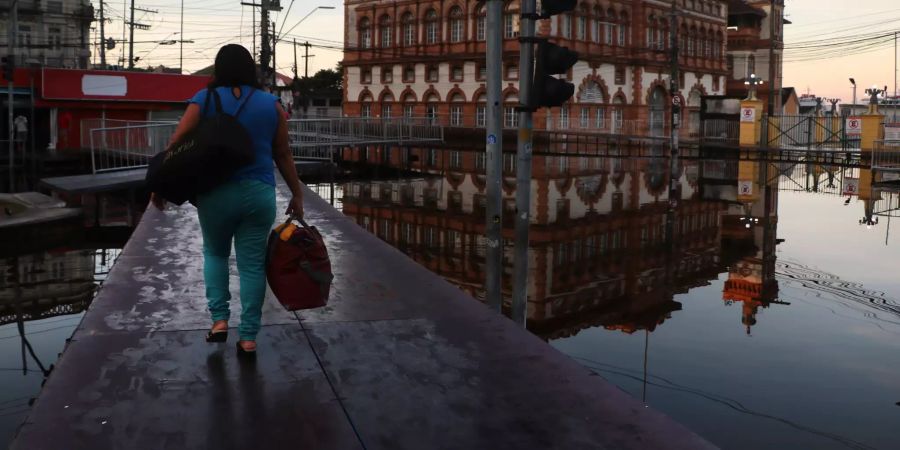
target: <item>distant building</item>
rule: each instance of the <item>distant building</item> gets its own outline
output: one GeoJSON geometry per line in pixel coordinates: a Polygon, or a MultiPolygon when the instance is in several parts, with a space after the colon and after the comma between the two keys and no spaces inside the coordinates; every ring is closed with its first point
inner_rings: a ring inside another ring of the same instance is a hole
{"type": "Polygon", "coordinates": [[[781,90],[782,113],[785,115],[800,115],[800,103],[796,91],[793,87],[786,87],[781,90]]]}
{"type": "MultiPolygon", "coordinates": [[[[783,26],[791,22],[784,19],[784,0],[729,0],[727,57],[728,73],[727,96],[747,97],[749,87],[743,83],[753,73],[764,80],[764,84],[757,88],[757,97],[768,107],[768,100],[770,93],[774,92],[776,96],[775,102],[776,108],[780,108],[783,104],[780,98],[783,74],[782,70],[783,38],[783,26]],[[774,51],[775,79],[770,81],[770,51],[774,51]],[[771,21],[775,19],[774,30],[774,37],[770,36],[771,21]],[[774,3],[775,13],[770,13],[774,3]]],[[[777,115],[782,111],[775,111],[777,115]]]]}
{"type": "MultiPolygon", "coordinates": [[[[425,1],[349,0],[345,2],[344,113],[349,116],[382,117],[423,116],[453,127],[481,128],[486,123],[486,17],[485,2],[473,0],[447,2],[425,1]]],[[[575,95],[563,108],[543,109],[534,114],[535,129],[586,131],[603,133],[665,135],[670,111],[669,2],[645,0],[615,1],[580,1],[573,12],[538,22],[538,34],[579,52],[582,59],[563,77],[576,85],[575,95]]],[[[728,14],[727,1],[679,1],[680,89],[679,94],[687,103],[685,130],[690,128],[702,96],[724,94],[726,76],[725,37],[728,14]]],[[[503,37],[502,100],[504,104],[503,127],[517,128],[519,60],[519,1],[511,1],[504,4],[503,37]]]]}
{"type": "MultiPolygon", "coordinates": [[[[90,27],[94,19],[94,8],[88,0],[64,0],[52,1],[30,0],[18,0],[17,46],[15,52],[17,66],[41,66],[67,68],[88,68],[90,56],[90,27]]],[[[0,4],[0,35],[4,36],[5,43],[11,21],[10,9],[12,4],[12,0],[2,0],[0,4]]],[[[5,44],[2,53],[6,54],[5,44]]]]}

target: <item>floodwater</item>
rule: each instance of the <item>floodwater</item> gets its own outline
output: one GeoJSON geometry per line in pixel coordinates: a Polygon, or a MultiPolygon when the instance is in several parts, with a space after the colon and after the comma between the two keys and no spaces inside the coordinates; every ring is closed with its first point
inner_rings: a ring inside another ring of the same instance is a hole
{"type": "MultiPolygon", "coordinates": [[[[671,194],[669,161],[665,158],[569,157],[535,155],[531,213],[528,329],[607,380],[725,449],[900,449],[900,251],[897,228],[900,224],[900,194],[879,182],[887,179],[851,161],[769,161],[684,159],[678,164],[671,194]]],[[[485,183],[482,160],[472,152],[444,156],[449,164],[431,162],[426,174],[410,179],[343,184],[340,208],[359,224],[478,299],[483,299],[485,183]]],[[[511,240],[515,188],[513,167],[506,167],[504,182],[504,234],[511,240]]],[[[504,295],[511,296],[512,248],[506,243],[504,295]]]]}
{"type": "MultiPolygon", "coordinates": [[[[127,227],[116,226],[104,229],[86,230],[78,222],[63,226],[39,225],[51,234],[32,240],[23,239],[20,244],[5,246],[0,251],[0,443],[10,442],[29,411],[31,400],[37,396],[44,380],[61,353],[119,254],[131,230],[127,227]]],[[[16,241],[4,235],[4,242],[16,241]]],[[[3,233],[16,233],[5,229],[3,233]]]]}

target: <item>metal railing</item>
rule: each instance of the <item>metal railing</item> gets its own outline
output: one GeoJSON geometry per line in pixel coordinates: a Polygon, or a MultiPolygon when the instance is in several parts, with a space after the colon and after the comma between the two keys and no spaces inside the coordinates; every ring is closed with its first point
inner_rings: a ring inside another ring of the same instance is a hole
{"type": "Polygon", "coordinates": [[[177,121],[157,121],[135,120],[124,120],[95,118],[80,120],[80,126],[81,148],[91,148],[91,131],[95,129],[105,128],[128,127],[137,127],[145,125],[172,124],[177,124],[177,121]]]}
{"type": "Polygon", "coordinates": [[[839,116],[770,116],[763,121],[763,125],[768,136],[766,146],[770,148],[818,150],[824,149],[835,150],[844,150],[852,148],[858,148],[859,144],[858,136],[848,136],[844,128],[845,124],[844,118],[839,116]]]}
{"type": "Polygon", "coordinates": [[[335,150],[350,146],[383,145],[411,145],[444,142],[443,127],[437,117],[431,118],[418,118],[398,117],[396,118],[346,118],[289,120],[288,125],[290,144],[294,157],[302,159],[324,159],[331,160],[335,150]]]}
{"type": "Polygon", "coordinates": [[[732,145],[738,145],[740,138],[740,124],[738,120],[720,119],[711,119],[702,121],[701,130],[701,139],[703,142],[716,143],[720,143],[732,145]]]}
{"type": "MultiPolygon", "coordinates": [[[[301,119],[288,121],[290,145],[295,159],[314,159],[333,160],[334,152],[349,146],[374,145],[412,145],[443,142],[443,127],[426,118],[333,118],[329,119],[301,119]]],[[[136,125],[110,126],[93,128],[86,133],[91,154],[92,172],[97,173],[146,167],[151,157],[165,150],[178,123],[174,122],[144,122],[136,125]]]]}
{"type": "Polygon", "coordinates": [[[91,153],[92,170],[93,174],[119,170],[135,169],[145,167],[153,156],[165,150],[177,124],[173,123],[161,123],[127,126],[99,128],[90,130],[89,137],[91,153]]]}
{"type": "Polygon", "coordinates": [[[871,166],[873,170],[890,171],[900,171],[900,140],[880,140],[875,142],[872,158],[871,166]]]}

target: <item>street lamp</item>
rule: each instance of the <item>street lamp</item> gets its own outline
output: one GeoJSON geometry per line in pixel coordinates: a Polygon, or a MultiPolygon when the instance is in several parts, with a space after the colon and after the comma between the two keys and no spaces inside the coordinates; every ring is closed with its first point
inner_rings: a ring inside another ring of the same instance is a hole
{"type": "Polygon", "coordinates": [[[759,77],[758,78],[755,74],[751,74],[749,78],[747,78],[744,82],[745,85],[749,86],[748,100],[757,100],[756,95],[756,87],[764,83],[763,79],[759,77]]]}
{"type": "Polygon", "coordinates": [[[853,107],[852,109],[854,110],[851,114],[855,113],[855,109],[857,98],[856,94],[856,90],[857,86],[854,78],[850,77],[849,80],[853,88],[853,107]]]}

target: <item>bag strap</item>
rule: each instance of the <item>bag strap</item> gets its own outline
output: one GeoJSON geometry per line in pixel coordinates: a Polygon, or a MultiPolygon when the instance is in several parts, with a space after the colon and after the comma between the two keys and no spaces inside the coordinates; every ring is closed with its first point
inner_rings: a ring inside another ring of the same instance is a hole
{"type": "Polygon", "coordinates": [[[243,110],[244,106],[248,103],[250,99],[256,91],[255,89],[251,88],[251,89],[248,95],[244,97],[242,103],[241,103],[233,116],[236,120],[240,114],[243,110]]]}
{"type": "Polygon", "coordinates": [[[222,114],[223,110],[221,102],[221,99],[218,93],[216,88],[211,89],[207,90],[211,92],[214,99],[216,110],[216,114],[222,114]]]}

